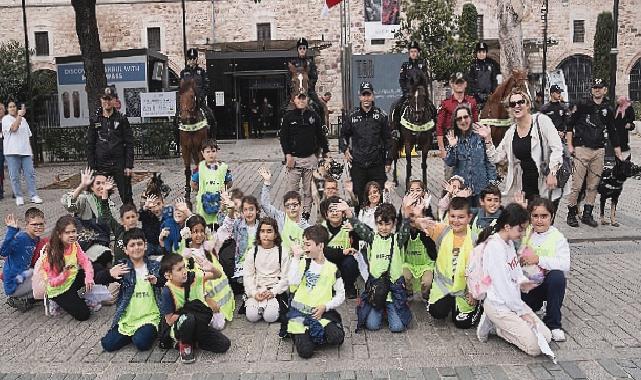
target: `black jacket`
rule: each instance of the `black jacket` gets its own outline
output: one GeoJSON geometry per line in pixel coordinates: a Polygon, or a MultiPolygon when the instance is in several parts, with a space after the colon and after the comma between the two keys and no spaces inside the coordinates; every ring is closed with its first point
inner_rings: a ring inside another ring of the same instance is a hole
{"type": "Polygon", "coordinates": [[[626,152],[630,150],[629,139],[629,132],[635,129],[635,113],[633,107],[629,106],[625,111],[623,115],[615,115],[615,125],[621,148],[622,152],[626,152]],[[626,129],[625,127],[629,122],[632,126],[631,129],[626,129]]]}
{"type": "Polygon", "coordinates": [[[428,76],[428,68],[427,64],[425,60],[419,59],[414,60],[410,59],[402,64],[399,75],[399,84],[403,93],[403,96],[406,96],[410,89],[410,85],[408,77],[408,73],[412,70],[419,70],[423,72],[427,80],[428,76]]]}
{"type": "Polygon", "coordinates": [[[606,128],[610,142],[613,147],[620,147],[619,139],[615,128],[614,117],[614,113],[611,107],[607,104],[605,100],[600,104],[596,104],[592,99],[577,104],[577,110],[569,117],[567,132],[573,132],[573,146],[582,146],[595,149],[603,148],[605,145],[605,133],[606,128]]]}
{"type": "Polygon", "coordinates": [[[369,112],[366,112],[359,106],[345,119],[340,132],[339,149],[343,154],[349,148],[355,165],[366,168],[383,164],[390,165],[392,160],[391,154],[392,144],[392,140],[390,130],[388,124],[388,118],[386,113],[377,107],[372,107],[369,112]]]}
{"type": "Polygon", "coordinates": [[[558,132],[565,132],[566,128],[567,120],[569,116],[569,108],[566,102],[549,102],[545,104],[541,107],[540,113],[549,116],[552,120],[558,132]]]}
{"type": "Polygon", "coordinates": [[[323,153],[329,152],[328,143],[327,139],[321,124],[322,120],[318,114],[309,108],[303,110],[293,109],[285,112],[281,121],[280,140],[281,146],[284,154],[290,154],[294,157],[304,158],[318,153],[321,148],[323,153]]]}
{"type": "Polygon", "coordinates": [[[115,110],[110,117],[104,117],[102,113],[102,108],[99,108],[96,114],[91,119],[87,134],[87,157],[89,167],[95,169],[119,167],[132,169],[134,164],[134,142],[133,133],[129,123],[127,117],[115,110]]]}
{"type": "Polygon", "coordinates": [[[197,96],[199,100],[203,100],[207,96],[209,88],[209,82],[207,74],[204,69],[197,65],[193,67],[188,66],[180,72],[180,79],[193,79],[196,84],[196,88],[197,96]]]}
{"type": "MultiPolygon", "coordinates": [[[[289,62],[296,67],[302,67],[306,65],[308,66],[308,76],[309,84],[308,93],[315,93],[316,84],[318,79],[318,73],[317,66],[315,65],[313,57],[306,57],[304,58],[296,57],[289,60],[289,62]]],[[[291,74],[288,70],[287,75],[288,86],[291,82],[291,74]]]]}
{"type": "Polygon", "coordinates": [[[492,62],[488,60],[483,60],[475,59],[471,65],[468,76],[469,90],[470,93],[476,96],[482,94],[486,96],[493,92],[497,86],[497,81],[496,77],[498,73],[498,70],[492,62]]]}

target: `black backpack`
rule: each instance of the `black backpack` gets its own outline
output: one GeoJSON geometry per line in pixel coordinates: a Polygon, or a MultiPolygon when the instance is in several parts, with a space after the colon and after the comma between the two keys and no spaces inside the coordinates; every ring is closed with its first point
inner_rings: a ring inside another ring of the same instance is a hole
{"type": "Polygon", "coordinates": [[[366,284],[365,289],[367,302],[373,307],[378,310],[382,310],[386,306],[387,296],[391,287],[390,270],[392,261],[395,241],[393,235],[392,237],[390,252],[390,257],[387,270],[381,274],[379,278],[374,278],[371,274],[366,284]]]}

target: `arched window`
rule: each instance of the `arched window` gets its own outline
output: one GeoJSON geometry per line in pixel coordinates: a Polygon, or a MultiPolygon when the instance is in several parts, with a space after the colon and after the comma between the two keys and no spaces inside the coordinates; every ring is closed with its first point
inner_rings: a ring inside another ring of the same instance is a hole
{"type": "Polygon", "coordinates": [[[568,90],[567,101],[575,103],[590,95],[590,91],[592,79],[592,58],[588,56],[578,54],[565,58],[556,68],[563,71],[566,85],[568,90]]]}
{"type": "Polygon", "coordinates": [[[65,119],[66,119],[70,118],[71,113],[70,108],[71,110],[69,92],[65,91],[62,95],[63,101],[63,114],[65,119]]]}
{"type": "Polygon", "coordinates": [[[635,64],[632,69],[630,73],[629,96],[630,100],[635,101],[641,101],[641,57],[635,64]]]}

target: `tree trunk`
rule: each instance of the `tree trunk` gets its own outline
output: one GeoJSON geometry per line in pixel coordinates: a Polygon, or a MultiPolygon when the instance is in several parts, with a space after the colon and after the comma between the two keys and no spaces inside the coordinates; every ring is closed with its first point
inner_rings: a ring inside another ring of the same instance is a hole
{"type": "Polygon", "coordinates": [[[524,9],[518,6],[524,4],[519,0],[497,0],[499,25],[500,61],[502,74],[504,78],[510,76],[513,69],[525,69],[525,62],[523,48],[522,20],[524,9]]]}
{"type": "Polygon", "coordinates": [[[105,69],[103,62],[96,17],[96,0],[70,0],[75,12],[76,32],[78,37],[81,53],[83,59],[86,82],[86,91],[88,98],[88,108],[90,116],[100,105],[100,97],[103,90],[107,85],[105,69]]]}

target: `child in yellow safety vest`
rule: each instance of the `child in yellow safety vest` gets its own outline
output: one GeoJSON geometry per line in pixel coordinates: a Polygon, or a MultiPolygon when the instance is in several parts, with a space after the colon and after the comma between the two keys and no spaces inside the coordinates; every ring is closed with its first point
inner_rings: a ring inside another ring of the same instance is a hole
{"type": "Polygon", "coordinates": [[[307,358],[312,356],[315,348],[320,345],[342,345],[345,335],[340,314],[335,310],[345,301],[345,292],[339,269],[324,256],[324,249],[329,240],[329,236],[326,229],[319,225],[306,228],[303,235],[304,242],[302,249],[298,246],[294,246],[294,254],[289,268],[288,281],[290,285],[290,290],[293,294],[288,315],[289,320],[287,330],[292,335],[295,347],[300,357],[307,358]],[[304,254],[305,258],[300,258],[304,254]]]}
{"type": "Polygon", "coordinates": [[[218,330],[224,329],[225,321],[232,321],[235,308],[235,299],[227,278],[219,261],[214,248],[214,242],[207,239],[207,226],[204,218],[194,213],[186,222],[186,226],[189,230],[189,238],[186,239],[187,245],[182,254],[188,270],[193,271],[197,271],[201,270],[195,259],[198,258],[209,263],[222,274],[218,277],[205,282],[205,298],[206,304],[213,310],[213,316],[210,325],[218,330]]]}
{"type": "Polygon", "coordinates": [[[567,282],[565,275],[570,269],[570,251],[568,241],[560,231],[551,224],[554,219],[555,205],[547,198],[536,198],[528,203],[528,209],[531,223],[526,233],[522,243],[534,253],[529,255],[521,254],[520,261],[527,275],[533,273],[544,277],[536,279],[539,285],[527,293],[522,293],[522,298],[531,309],[536,312],[542,308],[543,301],[547,301],[546,312],[543,321],[551,331],[552,340],[559,342],[566,340],[561,321],[561,310],[567,282]]]}
{"type": "Polygon", "coordinates": [[[465,274],[468,261],[477,237],[472,234],[469,224],[471,218],[470,207],[467,199],[454,196],[448,206],[448,224],[438,223],[428,218],[417,219],[415,223],[436,242],[437,253],[433,281],[429,297],[428,311],[434,319],[444,319],[451,314],[453,322],[457,328],[466,329],[476,325],[482,313],[482,307],[467,291],[465,274]]]}

